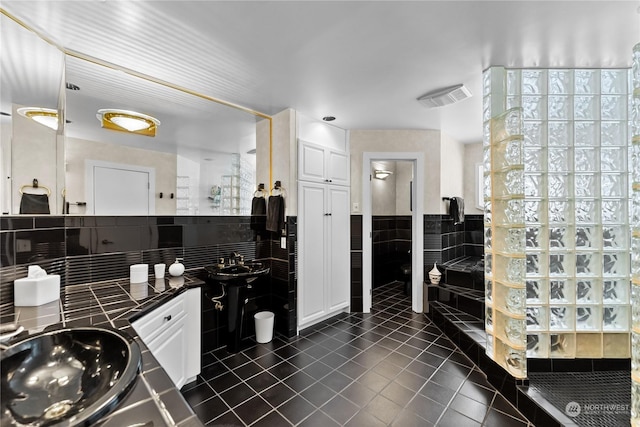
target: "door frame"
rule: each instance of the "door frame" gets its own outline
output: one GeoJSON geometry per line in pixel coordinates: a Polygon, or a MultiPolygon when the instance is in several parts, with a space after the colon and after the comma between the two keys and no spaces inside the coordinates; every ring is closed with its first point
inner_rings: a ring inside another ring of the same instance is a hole
{"type": "Polygon", "coordinates": [[[412,215],[412,256],[412,311],[419,313],[423,312],[424,251],[423,241],[424,237],[423,233],[424,223],[423,215],[424,209],[424,152],[363,152],[362,178],[363,241],[363,281],[362,285],[363,305],[363,312],[370,312],[372,301],[372,216],[371,175],[372,162],[388,160],[412,161],[414,173],[412,191],[413,208],[412,215]]]}
{"type": "Polygon", "coordinates": [[[155,168],[136,165],[127,164],[104,161],[87,159],[85,162],[85,178],[86,214],[92,215],[95,214],[94,193],[95,182],[94,181],[94,167],[101,167],[147,173],[149,174],[149,178],[148,201],[149,211],[148,215],[155,215],[155,185],[156,181],[155,172],[155,168]]]}

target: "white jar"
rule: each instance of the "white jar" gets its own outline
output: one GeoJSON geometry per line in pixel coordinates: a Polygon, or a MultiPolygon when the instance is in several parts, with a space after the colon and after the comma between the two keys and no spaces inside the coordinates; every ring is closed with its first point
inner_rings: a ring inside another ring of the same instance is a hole
{"type": "Polygon", "coordinates": [[[176,258],[175,262],[174,263],[170,265],[168,270],[170,275],[176,277],[180,276],[184,273],[185,269],[184,265],[179,262],[183,259],[181,258],[176,258]]]}

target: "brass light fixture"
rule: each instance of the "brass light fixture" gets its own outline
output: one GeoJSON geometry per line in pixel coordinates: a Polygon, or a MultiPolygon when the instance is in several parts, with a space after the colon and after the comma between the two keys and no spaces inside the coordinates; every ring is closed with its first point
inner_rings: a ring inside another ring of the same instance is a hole
{"type": "Polygon", "coordinates": [[[114,109],[99,109],[96,117],[101,123],[103,128],[118,131],[153,137],[155,136],[157,127],[161,124],[159,120],[151,116],[133,111],[114,109]]]}
{"type": "Polygon", "coordinates": [[[23,107],[16,110],[22,116],[33,120],[53,130],[58,130],[58,114],[57,110],[47,108],[35,107],[23,107]]]}

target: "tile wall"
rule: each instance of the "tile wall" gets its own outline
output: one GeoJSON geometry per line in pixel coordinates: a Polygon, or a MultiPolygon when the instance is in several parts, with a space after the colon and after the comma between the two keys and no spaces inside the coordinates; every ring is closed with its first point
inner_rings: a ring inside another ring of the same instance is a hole
{"type": "MultiPolygon", "coordinates": [[[[424,215],[424,265],[426,277],[434,262],[440,264],[458,258],[466,256],[483,257],[483,215],[466,215],[464,224],[454,225],[452,218],[448,215],[424,215]]],[[[409,250],[411,246],[411,216],[373,216],[372,222],[374,261],[376,256],[400,248],[409,250]]],[[[362,215],[351,215],[351,312],[357,312],[362,310],[362,271],[363,267],[362,250],[362,215]]]]}
{"type": "MultiPolygon", "coordinates": [[[[227,256],[234,251],[244,255],[246,259],[263,259],[271,264],[272,272],[266,283],[253,287],[245,311],[246,334],[253,334],[253,315],[256,311],[269,309],[276,313],[276,330],[286,336],[295,336],[295,267],[296,217],[287,217],[287,249],[280,249],[280,236],[250,230],[250,217],[200,216],[101,217],[80,216],[54,217],[0,217],[0,305],[13,304],[13,281],[17,278],[26,277],[28,265],[38,264],[51,274],[60,274],[62,287],[106,280],[129,276],[129,265],[139,263],[171,263],[179,256],[188,270],[215,263],[218,258],[227,256]]],[[[212,349],[225,344],[226,314],[215,312],[209,299],[203,297],[203,342],[212,349]]],[[[202,295],[217,294],[216,286],[209,286],[202,295]]]]}

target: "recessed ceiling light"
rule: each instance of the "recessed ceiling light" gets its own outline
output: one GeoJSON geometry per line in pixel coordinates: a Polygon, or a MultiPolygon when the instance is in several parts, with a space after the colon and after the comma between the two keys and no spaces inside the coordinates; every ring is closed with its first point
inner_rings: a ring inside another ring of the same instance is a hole
{"type": "Polygon", "coordinates": [[[326,116],[322,118],[323,121],[327,121],[328,122],[336,120],[336,117],[332,116],[326,116]]]}
{"type": "Polygon", "coordinates": [[[155,136],[156,130],[160,124],[159,120],[151,116],[133,111],[128,110],[110,109],[100,109],[96,115],[97,119],[101,122],[103,128],[119,131],[133,133],[146,136],[155,136]]]}

